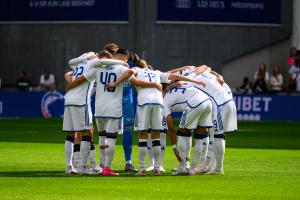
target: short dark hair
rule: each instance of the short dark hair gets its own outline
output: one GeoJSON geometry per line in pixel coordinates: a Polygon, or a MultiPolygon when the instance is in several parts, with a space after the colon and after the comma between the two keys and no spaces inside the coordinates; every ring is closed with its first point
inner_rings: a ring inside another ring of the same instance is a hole
{"type": "Polygon", "coordinates": [[[128,58],[130,54],[128,50],[127,49],[119,48],[116,53],[118,54],[122,54],[127,56],[128,58]]]}

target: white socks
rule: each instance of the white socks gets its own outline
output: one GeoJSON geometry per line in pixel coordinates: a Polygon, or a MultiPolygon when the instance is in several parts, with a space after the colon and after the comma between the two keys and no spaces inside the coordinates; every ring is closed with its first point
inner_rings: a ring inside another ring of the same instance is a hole
{"type": "Polygon", "coordinates": [[[186,162],[189,162],[190,158],[191,151],[192,145],[192,137],[191,136],[189,137],[184,137],[187,145],[186,149],[187,147],[186,152],[186,162]]]}
{"type": "Polygon", "coordinates": [[[180,167],[183,169],[187,168],[186,167],[186,160],[188,147],[187,140],[185,139],[189,139],[189,137],[179,136],[177,136],[177,146],[180,156],[182,159],[180,163],[180,167]]]}
{"type": "Polygon", "coordinates": [[[91,137],[89,136],[82,136],[82,140],[80,146],[81,163],[81,166],[86,166],[87,164],[87,162],[89,155],[91,147],[91,137]]]}
{"type": "Polygon", "coordinates": [[[106,143],[107,141],[108,148],[105,149],[105,166],[106,168],[110,168],[114,155],[115,146],[117,138],[106,138],[106,143]]]}
{"type": "Polygon", "coordinates": [[[147,146],[147,140],[145,139],[139,139],[138,150],[138,154],[139,160],[140,170],[145,170],[146,168],[146,162],[147,146]]]}
{"type": "Polygon", "coordinates": [[[160,162],[161,167],[163,167],[163,160],[165,152],[166,146],[166,133],[162,132],[160,134],[161,151],[160,162]]]}
{"type": "Polygon", "coordinates": [[[157,139],[152,139],[152,145],[153,153],[154,161],[154,165],[155,169],[159,170],[157,169],[159,169],[161,165],[160,161],[161,151],[161,147],[160,140],[159,138],[157,139]]]}
{"type": "Polygon", "coordinates": [[[202,141],[201,146],[201,153],[200,166],[203,166],[205,160],[207,156],[209,141],[209,139],[207,135],[206,137],[205,137],[200,141],[202,141]]]}
{"type": "Polygon", "coordinates": [[[154,166],[154,162],[153,151],[152,144],[151,133],[148,133],[147,146],[147,148],[149,156],[149,166],[154,166]]]}
{"type": "Polygon", "coordinates": [[[73,147],[74,137],[68,136],[67,136],[65,140],[65,145],[64,150],[65,148],[65,156],[66,166],[72,166],[72,161],[73,147]]]}
{"type": "Polygon", "coordinates": [[[223,163],[225,151],[225,140],[222,138],[214,138],[214,153],[216,161],[216,170],[221,171],[223,171],[223,163]]]}
{"type": "Polygon", "coordinates": [[[96,167],[97,165],[96,156],[94,143],[92,141],[91,143],[91,147],[89,157],[89,159],[91,163],[92,167],[96,167]]]}
{"type": "Polygon", "coordinates": [[[100,159],[100,166],[101,164],[104,165],[105,163],[105,151],[106,141],[105,143],[106,136],[99,136],[99,143],[100,159]]]}
{"type": "Polygon", "coordinates": [[[196,168],[198,166],[198,162],[200,159],[200,165],[202,168],[207,155],[208,145],[209,140],[208,138],[208,134],[195,134],[195,141],[194,152],[192,164],[192,168],[196,168]]]}

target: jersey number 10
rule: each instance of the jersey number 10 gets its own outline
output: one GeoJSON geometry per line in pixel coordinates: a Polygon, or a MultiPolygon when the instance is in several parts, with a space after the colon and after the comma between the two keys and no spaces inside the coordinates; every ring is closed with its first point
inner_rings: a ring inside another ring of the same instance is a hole
{"type": "Polygon", "coordinates": [[[115,73],[109,72],[101,72],[100,75],[100,83],[103,84],[104,88],[104,92],[115,92],[115,87],[111,88],[107,88],[106,85],[107,83],[114,82],[117,80],[117,75],[115,73]]]}

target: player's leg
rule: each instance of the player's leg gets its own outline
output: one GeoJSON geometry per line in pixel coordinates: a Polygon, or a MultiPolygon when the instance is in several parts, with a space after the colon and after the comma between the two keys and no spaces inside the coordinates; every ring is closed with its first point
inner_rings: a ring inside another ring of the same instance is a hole
{"type": "Polygon", "coordinates": [[[209,131],[209,141],[207,155],[202,167],[200,167],[200,166],[196,168],[196,173],[206,173],[215,169],[215,165],[214,148],[214,128],[210,128],[209,131]]]}
{"type": "Polygon", "coordinates": [[[90,104],[87,104],[86,106],[86,110],[88,115],[86,119],[86,125],[87,125],[86,129],[90,129],[91,131],[91,147],[90,151],[89,160],[91,165],[91,169],[95,171],[100,173],[101,169],[97,164],[96,158],[96,154],[94,142],[94,134],[93,121],[93,117],[91,108],[90,104]]]}
{"type": "Polygon", "coordinates": [[[95,121],[96,121],[97,129],[99,134],[98,143],[100,155],[100,166],[103,170],[105,163],[105,157],[106,141],[106,133],[104,127],[104,123],[103,119],[100,118],[96,118],[95,121]]]}
{"type": "Polygon", "coordinates": [[[200,163],[200,168],[202,168],[207,154],[209,138],[208,140],[208,129],[206,128],[198,128],[195,133],[194,138],[195,143],[194,146],[194,151],[191,169],[190,170],[190,175],[193,175],[195,172],[195,170],[200,163]]]}
{"type": "Polygon", "coordinates": [[[111,168],[111,165],[114,157],[115,147],[117,139],[119,129],[121,121],[121,117],[120,119],[116,119],[110,118],[112,119],[103,119],[106,123],[105,122],[106,140],[105,159],[105,167],[102,172],[103,175],[106,176],[118,176],[119,174],[114,172],[111,168]]]}
{"type": "Polygon", "coordinates": [[[80,170],[79,169],[81,162],[80,147],[81,140],[82,134],[81,132],[76,132],[75,135],[74,145],[73,156],[73,165],[76,169],[80,170]]]}
{"type": "Polygon", "coordinates": [[[76,173],[76,169],[73,169],[72,158],[73,152],[74,138],[75,134],[73,125],[71,117],[72,117],[71,114],[69,107],[65,107],[64,110],[63,128],[63,132],[64,130],[66,136],[65,139],[64,149],[65,153],[65,158],[66,166],[65,173],[68,174],[72,173],[76,173]]]}
{"type": "Polygon", "coordinates": [[[141,130],[143,131],[139,131],[139,135],[138,152],[138,156],[140,169],[138,173],[135,175],[141,176],[145,176],[146,174],[146,160],[147,150],[147,146],[148,130],[141,130]]]}
{"type": "Polygon", "coordinates": [[[148,171],[153,171],[154,169],[154,159],[153,154],[152,141],[151,132],[152,132],[150,128],[148,131],[147,146],[148,153],[149,157],[149,167],[145,170],[148,171]]]}
{"type": "Polygon", "coordinates": [[[190,147],[189,142],[191,138],[191,132],[183,128],[179,128],[177,131],[177,146],[179,153],[179,154],[182,159],[179,164],[179,165],[174,173],[175,175],[180,174],[182,175],[187,174],[187,170],[186,166],[188,153],[190,151],[190,147]]]}
{"type": "Polygon", "coordinates": [[[161,172],[165,172],[165,170],[163,166],[163,162],[166,146],[166,134],[167,130],[165,128],[164,130],[160,132],[160,136],[161,148],[161,152],[160,161],[161,165],[160,166],[160,170],[161,172]]]}
{"type": "Polygon", "coordinates": [[[187,147],[186,162],[186,168],[187,170],[190,169],[190,160],[191,156],[192,142],[192,137],[187,137],[185,138],[187,143],[187,147]]]}
{"type": "Polygon", "coordinates": [[[212,105],[210,101],[206,101],[196,108],[192,109],[190,112],[191,115],[194,116],[195,121],[191,121],[191,126],[194,127],[193,123],[196,122],[197,124],[197,128],[195,134],[195,142],[193,160],[192,167],[190,171],[191,173],[189,174],[194,174],[199,161],[200,161],[200,169],[203,169],[204,162],[206,158],[208,149],[209,138],[208,129],[213,126],[212,121],[212,105]]]}
{"type": "Polygon", "coordinates": [[[213,127],[209,129],[209,142],[207,156],[205,160],[202,168],[198,167],[196,170],[197,173],[203,173],[211,171],[214,169],[215,169],[215,165],[214,146],[214,135],[217,130],[218,132],[218,123],[217,119],[218,113],[217,115],[219,108],[218,110],[218,106],[213,102],[215,101],[211,101],[212,103],[212,119],[213,127]]]}
{"type": "Polygon", "coordinates": [[[123,145],[125,160],[125,171],[133,172],[137,171],[133,165],[132,162],[132,127],[134,120],[134,111],[133,109],[132,88],[129,86],[127,93],[129,93],[125,95],[123,99],[123,125],[123,145]]]}
{"type": "Polygon", "coordinates": [[[82,174],[90,174],[89,167],[88,169],[87,162],[89,157],[91,146],[91,132],[90,130],[86,130],[82,132],[82,137],[80,145],[80,150],[81,160],[80,171],[78,171],[82,174]]]}
{"type": "Polygon", "coordinates": [[[160,160],[161,152],[160,135],[160,130],[152,130],[151,138],[152,140],[153,157],[154,159],[154,171],[155,175],[160,175],[160,171],[159,169],[161,165],[160,160]]]}
{"type": "Polygon", "coordinates": [[[225,135],[223,134],[217,134],[215,135],[214,136],[214,153],[216,164],[216,165],[214,170],[209,172],[211,174],[223,174],[224,172],[223,168],[223,164],[225,152],[225,135]]]}
{"type": "Polygon", "coordinates": [[[89,160],[91,165],[91,170],[97,173],[101,173],[102,171],[101,167],[98,166],[96,159],[96,155],[94,141],[94,128],[92,128],[91,131],[91,147],[89,156],[89,160]]]}
{"type": "Polygon", "coordinates": [[[210,173],[212,174],[223,174],[224,172],[223,164],[225,151],[225,143],[226,145],[225,138],[225,134],[232,132],[235,132],[237,129],[237,120],[235,103],[232,100],[224,105],[220,108],[218,114],[218,118],[219,130],[215,132],[214,138],[214,142],[215,148],[214,153],[216,161],[216,165],[215,169],[210,173]]]}
{"type": "Polygon", "coordinates": [[[70,133],[66,133],[65,143],[64,147],[65,151],[66,170],[65,171],[66,174],[77,173],[76,169],[73,168],[72,161],[73,146],[74,140],[74,132],[68,132],[70,133]]]}
{"type": "Polygon", "coordinates": [[[152,134],[151,136],[152,140],[152,144],[154,163],[154,171],[155,175],[160,175],[161,159],[161,148],[160,133],[162,130],[162,118],[163,120],[162,113],[162,109],[160,105],[151,105],[151,111],[152,111],[150,115],[150,127],[152,130],[152,134]]]}
{"type": "Polygon", "coordinates": [[[214,123],[216,127],[214,130],[214,140],[213,138],[214,144],[214,157],[216,162],[216,166],[214,170],[207,173],[212,174],[223,174],[224,172],[223,168],[223,164],[225,152],[225,138],[224,131],[223,120],[221,114],[221,112],[223,108],[222,106],[218,106],[217,109],[216,116],[214,120],[214,123]]]}
{"type": "Polygon", "coordinates": [[[137,109],[138,121],[139,139],[138,150],[138,154],[140,169],[138,173],[137,174],[138,176],[142,176],[146,175],[146,164],[147,146],[148,130],[150,126],[150,122],[149,113],[150,109],[149,105],[145,105],[143,106],[138,106],[137,109]]]}
{"type": "Polygon", "coordinates": [[[103,168],[104,168],[105,162],[105,157],[106,141],[106,132],[104,131],[99,131],[99,139],[98,143],[100,155],[100,167],[103,168]]]}
{"type": "MultiPolygon", "coordinates": [[[[190,157],[192,145],[192,137],[190,136],[186,136],[188,137],[184,137],[187,147],[186,145],[186,158],[185,156],[186,169],[189,169],[190,167],[190,157]]],[[[183,127],[186,127],[186,124],[189,123],[189,119],[190,120],[187,115],[188,115],[188,111],[184,111],[182,116],[181,119],[179,127],[183,130],[180,131],[184,131],[184,133],[188,134],[186,135],[191,135],[191,131],[185,130],[182,129],[186,129],[183,127]]]]}

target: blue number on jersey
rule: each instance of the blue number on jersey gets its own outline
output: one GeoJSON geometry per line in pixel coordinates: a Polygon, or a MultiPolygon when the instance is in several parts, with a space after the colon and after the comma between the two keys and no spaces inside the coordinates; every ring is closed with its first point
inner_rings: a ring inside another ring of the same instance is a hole
{"type": "Polygon", "coordinates": [[[150,73],[145,71],[144,74],[145,78],[147,78],[149,82],[156,82],[156,74],[155,73],[151,73],[150,71],[150,73]]]}
{"type": "Polygon", "coordinates": [[[182,94],[185,93],[186,89],[186,87],[178,87],[170,89],[169,93],[180,91],[182,91],[182,94]]]}
{"type": "Polygon", "coordinates": [[[77,67],[75,71],[73,72],[72,76],[76,77],[75,78],[75,79],[79,76],[83,74],[84,68],[83,66],[79,66],[81,67],[77,67]]]}
{"type": "Polygon", "coordinates": [[[107,83],[114,82],[117,80],[117,75],[115,73],[111,72],[101,72],[100,75],[100,83],[104,85],[104,92],[115,92],[115,87],[111,88],[107,88],[106,85],[107,83]]]}

